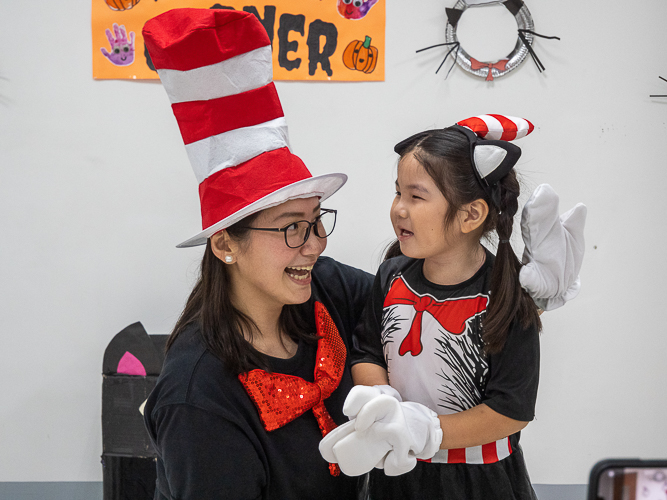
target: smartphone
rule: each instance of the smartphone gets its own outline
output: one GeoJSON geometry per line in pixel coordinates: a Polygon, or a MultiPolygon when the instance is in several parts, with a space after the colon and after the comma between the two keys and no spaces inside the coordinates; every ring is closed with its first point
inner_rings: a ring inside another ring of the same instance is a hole
{"type": "Polygon", "coordinates": [[[607,459],[599,462],[592,468],[588,486],[588,500],[667,500],[667,460],[613,459],[607,459]]]}

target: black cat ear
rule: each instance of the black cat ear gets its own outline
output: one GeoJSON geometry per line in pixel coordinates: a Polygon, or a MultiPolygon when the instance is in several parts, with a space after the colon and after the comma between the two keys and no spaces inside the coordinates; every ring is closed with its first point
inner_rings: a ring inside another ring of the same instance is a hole
{"type": "Polygon", "coordinates": [[[516,164],[521,155],[521,148],[507,141],[522,138],[533,131],[534,127],[532,123],[522,118],[492,114],[477,116],[458,122],[454,127],[468,137],[471,149],[470,153],[476,176],[483,186],[491,186],[507,175],[516,164]]]}
{"type": "Polygon", "coordinates": [[[103,373],[107,375],[120,374],[145,376],[150,375],[159,375],[161,371],[164,357],[146,331],[141,323],[137,322],[128,326],[115,336],[106,348],[103,360],[103,373]]]}
{"type": "Polygon", "coordinates": [[[489,185],[493,185],[509,173],[512,168],[516,165],[521,155],[521,149],[517,146],[509,142],[503,141],[478,140],[473,151],[473,163],[478,172],[481,179],[485,181],[489,185]]]}
{"type": "Polygon", "coordinates": [[[517,15],[523,6],[523,1],[521,0],[505,0],[507,1],[503,2],[506,8],[515,16],[517,15]]]}
{"type": "Polygon", "coordinates": [[[446,13],[448,20],[449,24],[450,24],[454,27],[456,27],[459,20],[461,16],[464,11],[462,10],[451,8],[446,8],[446,13]]]}

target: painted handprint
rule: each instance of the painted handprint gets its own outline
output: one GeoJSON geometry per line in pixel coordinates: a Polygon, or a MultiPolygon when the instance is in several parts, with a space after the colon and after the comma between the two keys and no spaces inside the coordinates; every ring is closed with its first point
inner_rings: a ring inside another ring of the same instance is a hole
{"type": "Polygon", "coordinates": [[[125,25],[118,26],[115,22],[113,25],[114,34],[108,29],[106,29],[106,35],[111,46],[111,53],[108,52],[106,48],[102,47],[101,51],[106,58],[113,64],[119,66],[126,66],[133,63],[135,53],[134,44],[135,32],[130,32],[129,42],[127,35],[125,25]]]}
{"type": "Polygon", "coordinates": [[[337,8],[340,15],[347,19],[361,19],[366,16],[371,7],[379,0],[337,0],[337,8]]]}

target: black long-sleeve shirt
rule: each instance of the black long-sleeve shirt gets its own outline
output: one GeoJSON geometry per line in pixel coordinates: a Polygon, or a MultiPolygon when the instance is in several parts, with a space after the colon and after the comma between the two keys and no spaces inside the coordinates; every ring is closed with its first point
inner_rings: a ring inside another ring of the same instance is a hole
{"type": "MultiPolygon", "coordinates": [[[[226,369],[223,362],[209,351],[201,341],[198,328],[193,326],[183,332],[168,352],[162,373],[146,404],[145,423],[158,454],[156,500],[179,499],[279,500],[302,499],[333,500],[356,498],[356,478],[331,475],[327,464],[317,449],[322,434],[311,410],[278,429],[269,433],[265,430],[254,405],[235,374],[226,369]]],[[[327,309],[349,351],[352,341],[351,337],[372,286],[372,275],[327,258],[320,258],[314,268],[311,299],[301,306],[304,316],[313,320],[314,301],[321,302],[327,309]]],[[[317,344],[300,341],[296,355],[289,359],[268,358],[272,371],[297,376],[313,382],[317,344]]],[[[339,386],[324,403],[334,421],[340,425],[348,420],[341,412],[345,397],[353,385],[348,362],[339,386]]]]}

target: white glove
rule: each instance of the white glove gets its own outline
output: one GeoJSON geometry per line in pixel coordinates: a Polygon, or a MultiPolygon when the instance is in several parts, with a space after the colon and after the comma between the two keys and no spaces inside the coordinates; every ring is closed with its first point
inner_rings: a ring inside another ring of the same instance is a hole
{"type": "Polygon", "coordinates": [[[386,441],[365,441],[355,429],[356,422],[353,420],[339,426],[328,434],[320,441],[319,448],[322,458],[331,463],[338,463],[343,473],[348,476],[358,476],[366,473],[379,465],[384,466],[384,460],[391,447],[386,441]],[[341,447],[341,452],[337,450],[341,447]],[[337,452],[341,454],[339,458],[337,452]]]}
{"type": "MultiPolygon", "coordinates": [[[[355,425],[354,420],[363,406],[373,399],[381,395],[388,395],[402,402],[401,394],[389,385],[382,385],[370,386],[358,385],[352,388],[345,401],[342,412],[349,417],[352,421],[337,427],[320,442],[320,452],[325,459],[332,463],[339,463],[333,452],[333,447],[336,443],[355,431],[355,425]]],[[[349,476],[355,476],[363,474],[374,468],[384,468],[384,461],[389,449],[386,443],[370,443],[360,450],[355,464],[345,465],[344,473],[349,476]]]]}
{"type": "Polygon", "coordinates": [[[403,474],[413,469],[416,465],[417,459],[431,459],[439,449],[442,439],[442,432],[437,414],[419,403],[407,402],[400,402],[392,396],[380,395],[365,404],[359,411],[356,418],[331,432],[320,443],[320,452],[327,461],[339,464],[341,469],[346,475],[355,476],[363,474],[369,471],[384,459],[384,470],[387,475],[392,476],[403,474]]]}
{"type": "Polygon", "coordinates": [[[386,395],[396,398],[399,402],[403,401],[399,392],[389,385],[380,385],[370,386],[358,385],[353,387],[346,398],[343,408],[343,413],[352,420],[356,417],[358,413],[364,405],[376,397],[382,395],[386,395]]]}
{"type": "Polygon", "coordinates": [[[579,293],[580,285],[579,275],[585,250],[584,229],[587,210],[586,206],[581,203],[559,217],[559,197],[549,184],[540,184],[523,208],[521,225],[525,248],[523,256],[524,265],[520,272],[520,283],[542,310],[552,310],[560,307],[579,293]]]}

